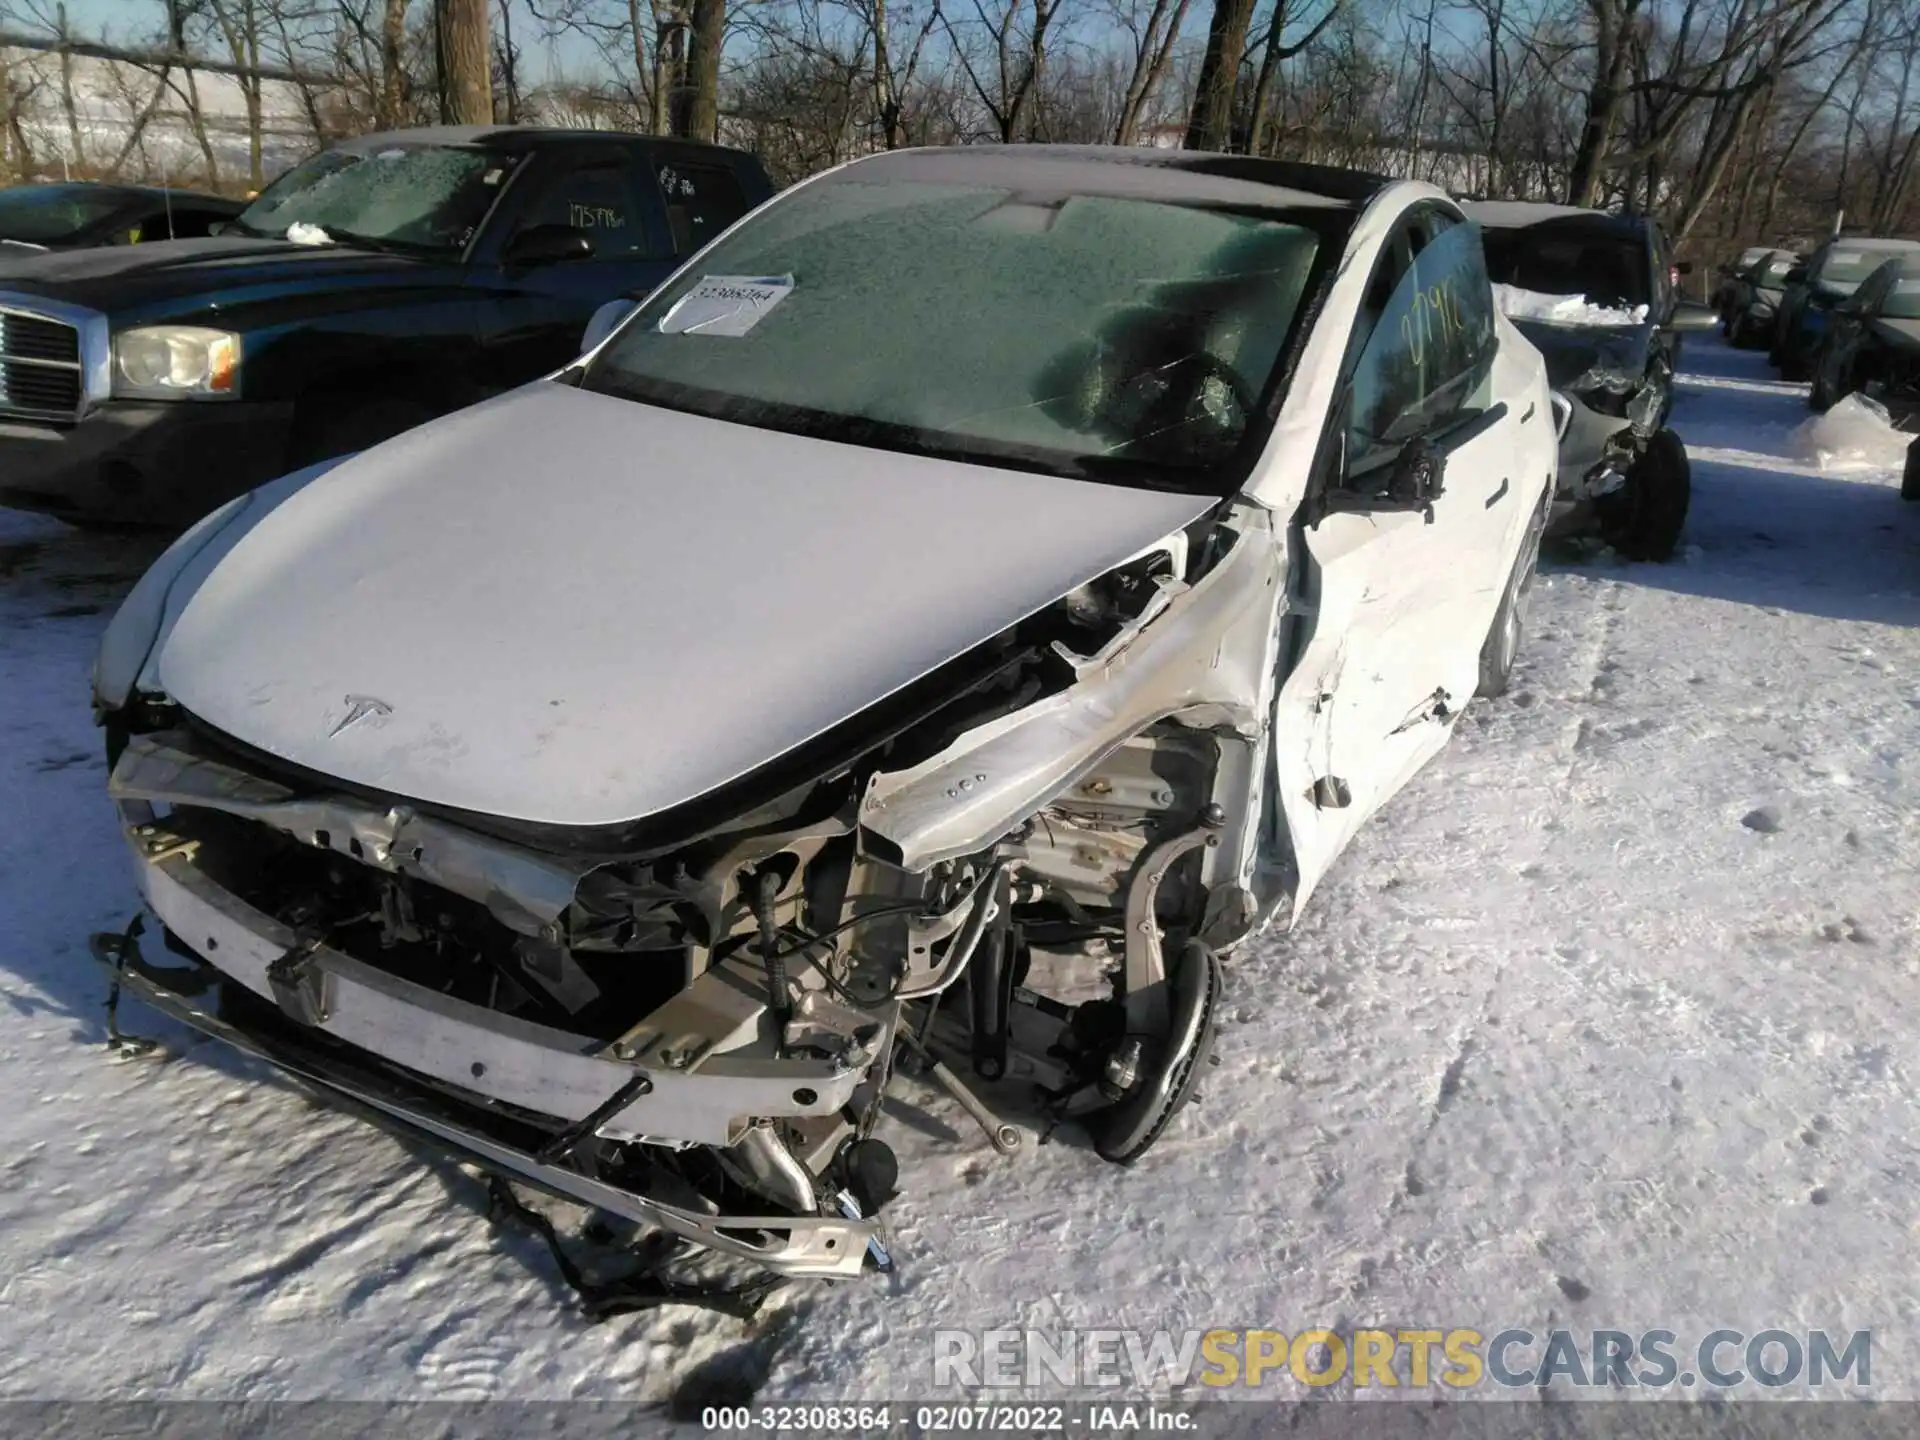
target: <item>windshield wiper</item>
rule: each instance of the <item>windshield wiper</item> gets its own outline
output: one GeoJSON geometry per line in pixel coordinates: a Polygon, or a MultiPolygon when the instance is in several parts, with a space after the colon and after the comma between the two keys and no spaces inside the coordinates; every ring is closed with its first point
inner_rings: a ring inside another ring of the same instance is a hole
{"type": "Polygon", "coordinates": [[[413,242],[407,242],[363,235],[327,225],[326,232],[331,239],[339,244],[389,254],[408,256],[417,256],[441,253],[441,248],[413,242]]]}

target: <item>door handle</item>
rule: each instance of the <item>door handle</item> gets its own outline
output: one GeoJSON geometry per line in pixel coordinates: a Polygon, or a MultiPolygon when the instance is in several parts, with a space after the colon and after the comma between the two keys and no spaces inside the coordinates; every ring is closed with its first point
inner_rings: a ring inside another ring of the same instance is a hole
{"type": "Polygon", "coordinates": [[[1526,410],[1520,418],[1519,423],[1524,424],[1530,421],[1533,417],[1537,408],[1534,403],[1529,402],[1526,410]]]}
{"type": "Polygon", "coordinates": [[[1499,487],[1485,502],[1485,508],[1490,509],[1505,497],[1510,487],[1510,478],[1503,478],[1499,487]]]}

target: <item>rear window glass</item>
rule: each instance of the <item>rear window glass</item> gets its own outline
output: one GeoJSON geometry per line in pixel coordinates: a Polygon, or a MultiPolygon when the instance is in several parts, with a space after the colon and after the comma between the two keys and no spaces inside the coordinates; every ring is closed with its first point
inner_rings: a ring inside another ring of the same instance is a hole
{"type": "Polygon", "coordinates": [[[124,195],[83,186],[27,186],[0,190],[0,239],[11,239],[36,244],[56,244],[109,217],[127,204],[124,195]]]}
{"type": "Polygon", "coordinates": [[[1534,226],[1516,230],[1488,230],[1483,234],[1487,266],[1492,281],[1543,294],[1559,296],[1581,296],[1597,306],[1630,307],[1651,303],[1650,278],[1646,252],[1636,239],[1602,233],[1572,231],[1554,232],[1550,226],[1534,226]]]}

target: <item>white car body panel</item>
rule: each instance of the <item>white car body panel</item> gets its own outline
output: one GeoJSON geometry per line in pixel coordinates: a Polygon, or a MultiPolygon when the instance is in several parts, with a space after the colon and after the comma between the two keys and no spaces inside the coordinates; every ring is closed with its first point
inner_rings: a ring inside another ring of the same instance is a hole
{"type": "MultiPolygon", "coordinates": [[[[1361,824],[1445,744],[1452,722],[1425,721],[1399,729],[1438,690],[1446,691],[1452,716],[1460,714],[1474,690],[1479,654],[1530,516],[1552,486],[1558,446],[1544,361],[1513,325],[1495,310],[1499,348],[1490,393],[1508,404],[1505,420],[1448,458],[1446,494],[1435,504],[1435,525],[1412,513],[1333,513],[1302,534],[1316,569],[1311,642],[1295,662],[1278,696],[1273,723],[1272,759],[1296,869],[1291,917],[1297,919],[1326,871],[1361,824]],[[1340,808],[1321,808],[1311,799],[1316,780],[1343,780],[1352,800],[1340,808]]],[[[1318,323],[1308,340],[1266,453],[1247,489],[1279,515],[1297,512],[1306,494],[1358,311],[1382,247],[1412,205],[1448,199],[1437,187],[1406,181],[1383,190],[1357,222],[1318,323]]]]}
{"type": "Polygon", "coordinates": [[[586,827],[633,821],[700,797],[833,727],[1204,514],[1217,501],[908,456],[694,417],[544,381],[427,425],[356,457],[284,501],[238,539],[179,612],[156,663],[161,689],[217,731],[292,764],[409,799],[524,821],[586,827]]]}
{"type": "MultiPolygon", "coordinates": [[[[122,743],[110,782],[152,911],[203,967],[145,967],[130,932],[95,951],[137,995],[477,1160],[789,1275],[847,1275],[855,1249],[887,1255],[834,1157],[878,1117],[888,1056],[910,1022],[928,1044],[972,1046],[975,1073],[1059,1098],[1110,1160],[1136,1159],[1188,1097],[1225,982],[1219,955],[1300,912],[1356,828],[1443,746],[1481,681],[1481,651],[1552,491],[1559,437],[1542,357],[1495,309],[1492,372],[1426,452],[1445,456],[1443,491],[1376,469],[1348,490],[1326,443],[1375,265],[1414,207],[1458,208],[1433,186],[1392,183],[1355,216],[1264,449],[1234,497],[1155,492],[809,439],[635,403],[550,378],[265,490],[170,553],[112,625],[95,696],[122,743]],[[1018,624],[1020,661],[882,748],[867,710],[1018,624]],[[1020,925],[1079,968],[1108,962],[1125,1030],[1103,1039],[1041,984],[1016,1008],[1020,925]],[[850,720],[865,753],[775,797],[725,789],[850,720]],[[516,833],[486,820],[586,829],[667,817],[647,838],[516,833]],[[173,978],[221,979],[222,1013],[206,1011],[173,978]],[[285,780],[218,735],[317,777],[285,780]],[[965,973],[968,1020],[934,1002],[965,973]],[[735,1185],[779,1212],[740,1217],[735,1185]],[[638,1168],[602,1146],[655,1147],[638,1168]]],[[[943,172],[1032,187],[1084,178],[1084,156],[984,150],[935,161],[943,172]]],[[[1020,1139],[949,1072],[942,1082],[1004,1151],[1020,1139]]],[[[1181,179],[1225,200],[1290,195],[1237,178],[1181,179]]],[[[1101,183],[1153,194],[1167,181],[1128,156],[1101,183]]],[[[1435,281],[1416,266],[1403,297],[1435,281]]]]}

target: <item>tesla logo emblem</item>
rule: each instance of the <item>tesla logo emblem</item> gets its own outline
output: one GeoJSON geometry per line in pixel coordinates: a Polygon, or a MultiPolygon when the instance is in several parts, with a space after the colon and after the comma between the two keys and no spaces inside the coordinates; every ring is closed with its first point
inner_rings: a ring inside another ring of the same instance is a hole
{"type": "Polygon", "coordinates": [[[344,697],[344,702],[348,707],[348,713],[330,730],[328,738],[336,737],[346,730],[371,717],[385,718],[393,713],[391,705],[375,697],[349,694],[344,697]]]}

